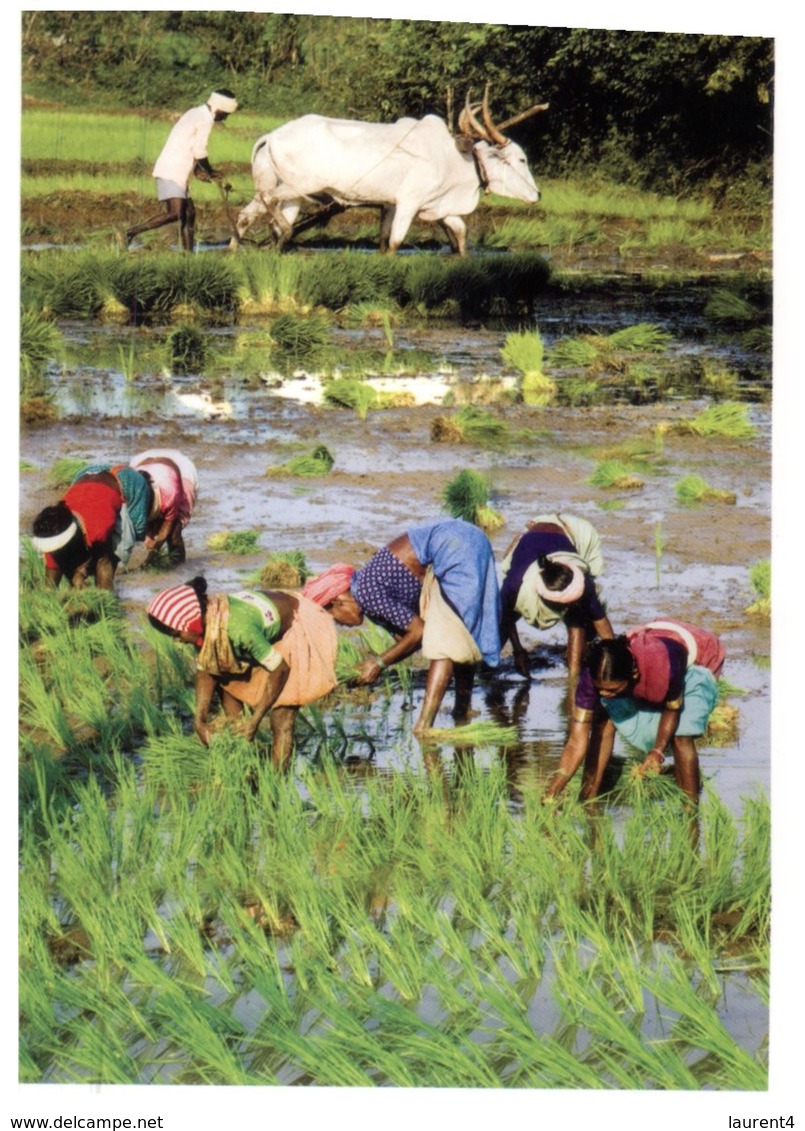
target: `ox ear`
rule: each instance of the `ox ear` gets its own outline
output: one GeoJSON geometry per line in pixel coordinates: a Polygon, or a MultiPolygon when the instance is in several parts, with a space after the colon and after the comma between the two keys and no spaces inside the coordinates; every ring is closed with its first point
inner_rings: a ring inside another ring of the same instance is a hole
{"type": "Polygon", "coordinates": [[[465,135],[454,136],[454,139],[457,150],[464,155],[469,154],[473,151],[474,142],[472,138],[465,135]]]}

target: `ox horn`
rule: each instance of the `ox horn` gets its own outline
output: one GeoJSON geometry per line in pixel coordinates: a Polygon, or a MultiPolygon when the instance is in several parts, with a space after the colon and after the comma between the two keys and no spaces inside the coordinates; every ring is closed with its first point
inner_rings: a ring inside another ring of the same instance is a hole
{"type": "Polygon", "coordinates": [[[478,121],[476,117],[476,112],[480,105],[479,103],[471,104],[469,91],[466,96],[465,104],[461,112],[459,119],[459,129],[466,135],[472,137],[477,137],[489,141],[491,140],[488,133],[478,121]]]}
{"type": "Polygon", "coordinates": [[[521,113],[506,120],[499,125],[498,129],[503,131],[521,122],[531,116],[539,112],[546,111],[549,107],[549,103],[543,103],[534,105],[521,113]]]}
{"type": "Polygon", "coordinates": [[[490,84],[488,82],[485,88],[482,109],[483,118],[487,133],[488,138],[496,144],[502,146],[509,144],[509,139],[505,137],[499,128],[495,127],[490,114],[488,102],[490,84]]]}

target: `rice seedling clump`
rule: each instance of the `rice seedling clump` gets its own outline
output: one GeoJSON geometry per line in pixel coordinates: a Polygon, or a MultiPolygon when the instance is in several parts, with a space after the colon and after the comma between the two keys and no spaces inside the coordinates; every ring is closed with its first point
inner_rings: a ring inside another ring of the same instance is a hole
{"type": "Polygon", "coordinates": [[[701,502],[722,502],[735,505],[737,498],[735,493],[724,489],[710,487],[702,477],[695,475],[684,476],[676,485],[675,492],[678,501],[683,505],[694,505],[701,502]]]}
{"type": "Polygon", "coordinates": [[[445,508],[452,516],[474,524],[489,532],[499,529],[505,522],[503,516],[489,505],[489,485],[487,480],[481,473],[466,468],[446,484],[443,493],[443,501],[445,508]]]}
{"type": "Polygon", "coordinates": [[[221,551],[237,555],[246,555],[255,552],[258,547],[259,531],[223,531],[210,534],[207,540],[207,544],[210,549],[217,551],[221,551]]]}
{"type": "Polygon", "coordinates": [[[284,464],[271,467],[267,469],[266,475],[272,477],[284,476],[310,478],[329,475],[333,468],[335,461],[334,457],[327,447],[321,443],[311,453],[294,456],[284,464]]]}

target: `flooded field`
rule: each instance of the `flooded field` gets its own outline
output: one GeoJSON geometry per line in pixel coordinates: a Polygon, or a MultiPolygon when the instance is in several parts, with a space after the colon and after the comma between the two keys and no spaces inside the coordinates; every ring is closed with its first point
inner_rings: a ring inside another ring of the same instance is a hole
{"type": "MultiPolygon", "coordinates": [[[[517,379],[500,361],[506,327],[395,327],[392,346],[380,330],[339,330],[333,335],[342,349],[373,349],[387,363],[366,375],[378,390],[405,393],[407,404],[360,413],[328,403],[316,365],[266,365],[245,378],[234,373],[176,375],[158,368],[132,376],[113,360],[126,352],[138,330],[64,324],[72,361],[51,375],[57,418],[21,432],[21,530],[57,495],[47,476],[56,459],[123,460],[148,447],[178,447],[197,464],[200,481],[199,504],[185,535],[189,559],[177,574],[132,568],[117,574],[117,593],[135,631],[149,598],[165,585],[203,573],[213,588],[226,591],[253,582],[270,552],[301,550],[312,573],[340,560],[359,566],[407,526],[443,514],[442,492],[448,480],[465,467],[488,474],[493,505],[506,525],[490,535],[497,559],[530,518],[550,510],[589,518],[602,535],[605,563],[600,587],[616,632],[661,615],[699,623],[722,636],[737,725],[726,737],[699,746],[708,806],[745,827],[747,808],[768,792],[770,745],[770,635],[768,622],[746,614],[754,599],[749,570],[770,556],[771,482],[770,371],[730,336],[712,339],[697,303],[635,294],[590,300],[579,295],[534,312],[546,345],[567,334],[609,332],[637,322],[654,322],[672,333],[674,351],[683,359],[707,358],[735,370],[754,435],[746,440],[696,436],[678,428],[710,403],[678,392],[645,404],[620,387],[603,404],[527,406],[516,397],[517,379]],[[433,440],[433,420],[466,403],[482,405],[507,425],[509,439],[493,447],[433,440]],[[335,457],[332,473],[312,480],[266,474],[292,456],[322,444],[335,457]],[[732,495],[733,501],[683,505],[674,488],[691,474],[732,495]],[[257,551],[242,557],[208,548],[211,534],[240,530],[258,531],[257,551]],[[589,480],[602,460],[618,458],[630,466],[634,483],[628,488],[594,486],[589,480]]],[[[504,784],[509,819],[525,827],[565,742],[567,716],[564,629],[547,632],[520,631],[532,662],[529,682],[516,672],[508,649],[498,671],[481,671],[472,700],[473,717],[516,728],[516,741],[469,750],[454,742],[420,743],[409,733],[424,691],[424,666],[414,661],[409,678],[393,673],[377,691],[341,691],[300,729],[292,783],[308,810],[324,814],[323,797],[332,789],[339,809],[350,796],[373,813],[379,784],[395,797],[400,782],[443,780],[451,790],[462,776],[504,784]],[[321,762],[323,726],[338,785],[321,762]]],[[[221,970],[239,958],[231,924],[210,918],[211,954],[199,963],[211,1010],[224,1006],[249,1041],[265,1035],[267,991],[264,982],[229,983],[221,970]]],[[[753,984],[752,961],[712,971],[717,1020],[750,1059],[763,1054],[769,1001],[753,984]]],[[[500,957],[501,977],[522,994],[523,1015],[536,1032],[557,1034],[568,1020],[552,988],[567,975],[560,950],[540,958],[541,981],[527,985],[500,957]]],[[[254,1053],[243,1082],[337,1082],[288,1045],[264,1062],[254,1053]]],[[[434,990],[425,977],[415,993],[417,1017],[446,1033],[457,1017],[445,1008],[447,989],[434,990]]],[[[193,1081],[188,1059],[164,1063],[128,1048],[140,1082],[193,1081]]],[[[546,1076],[542,1083],[499,1066],[499,1077],[456,1073],[460,1083],[585,1087],[581,1077],[546,1076]]],[[[657,1076],[655,1064],[643,1079],[656,1087],[725,1087],[724,1076],[657,1076]]],[[[280,939],[276,945],[286,993],[299,993],[292,970],[304,968],[298,944],[280,939]]],[[[668,1014],[647,1010],[634,1027],[644,1041],[660,1040],[674,1031],[668,1014]]],[[[465,1036],[495,1048],[495,1027],[514,1024],[498,1000],[491,1029],[466,1022],[465,1036]]],[[[615,796],[608,806],[615,838],[630,838],[634,811],[615,796]]],[[[221,352],[234,352],[238,337],[261,331],[245,319],[234,329],[215,330],[221,352]]],[[[385,908],[384,931],[405,918],[406,897],[398,891],[385,908]]],[[[400,982],[363,972],[383,997],[397,1000],[400,982]]],[[[467,936],[466,959],[484,948],[484,927],[477,922],[467,936]]],[[[682,1058],[690,1067],[707,1043],[689,1035],[682,1058]]],[[[56,1081],[72,1078],[55,1055],[43,1078],[56,1081]]],[[[156,956],[166,945],[153,925],[144,943],[156,956]]],[[[656,935],[649,964],[663,963],[666,944],[656,935]]],[[[308,1035],[319,1030],[300,1014],[287,1023],[308,1035]]],[[[604,1056],[605,1086],[625,1086],[604,1056]]],[[[437,951],[460,961],[446,935],[439,935],[437,951]]],[[[436,726],[451,727],[449,692],[436,726]]],[[[83,1069],[78,1078],[115,1078],[83,1069]]],[[[379,1082],[406,1082],[391,1070],[379,1082]]],[[[479,1002],[485,989],[466,991],[479,1002]]],[[[175,904],[160,910],[169,922],[175,904]]],[[[141,757],[130,750],[136,775],[141,757]]],[[[464,985],[454,970],[454,992],[464,985]]]]}

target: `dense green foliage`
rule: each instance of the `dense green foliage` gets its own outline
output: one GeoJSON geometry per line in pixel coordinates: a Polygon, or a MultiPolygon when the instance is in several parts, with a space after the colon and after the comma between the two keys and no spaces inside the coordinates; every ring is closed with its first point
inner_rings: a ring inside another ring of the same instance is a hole
{"type": "Polygon", "coordinates": [[[309,111],[381,120],[430,112],[445,114],[463,102],[469,84],[477,96],[486,82],[491,83],[493,108],[499,122],[538,101],[550,102],[550,110],[512,128],[514,137],[525,145],[543,174],[563,174],[595,165],[599,173],[676,190],[693,179],[707,180],[729,194],[736,174],[751,173],[761,181],[770,171],[774,41],[767,38],[276,14],[224,11],[35,11],[22,14],[23,87],[26,94],[75,102],[100,94],[105,105],[115,104],[154,113],[184,109],[214,85],[234,88],[245,112],[290,117],[309,111]]]}

